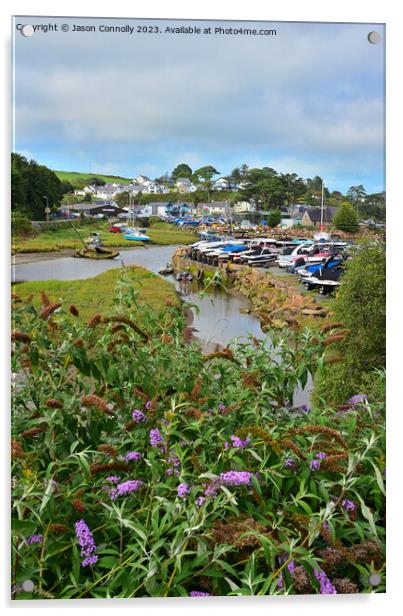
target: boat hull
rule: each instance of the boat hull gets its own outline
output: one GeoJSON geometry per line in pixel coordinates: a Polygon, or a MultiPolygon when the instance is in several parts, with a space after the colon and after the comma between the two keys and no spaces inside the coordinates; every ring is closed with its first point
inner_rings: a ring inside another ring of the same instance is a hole
{"type": "Polygon", "coordinates": [[[115,258],[120,255],[119,251],[110,250],[103,248],[98,248],[97,250],[89,248],[85,249],[77,250],[74,256],[78,258],[102,259],[111,259],[115,258]]]}

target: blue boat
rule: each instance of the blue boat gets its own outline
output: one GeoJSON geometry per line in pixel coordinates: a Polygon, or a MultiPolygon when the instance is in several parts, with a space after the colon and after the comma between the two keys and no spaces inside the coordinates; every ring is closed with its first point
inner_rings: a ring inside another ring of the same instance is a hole
{"type": "Polygon", "coordinates": [[[127,228],[126,231],[123,236],[125,240],[138,241],[146,242],[150,241],[150,237],[146,235],[145,231],[144,229],[132,228],[127,228]]]}

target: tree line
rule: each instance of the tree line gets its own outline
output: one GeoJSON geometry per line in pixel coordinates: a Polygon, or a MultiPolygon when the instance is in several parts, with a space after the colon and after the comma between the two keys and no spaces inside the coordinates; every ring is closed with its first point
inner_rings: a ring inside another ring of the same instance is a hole
{"type": "Polygon", "coordinates": [[[63,195],[73,190],[73,186],[67,182],[61,182],[54,172],[44,165],[39,165],[35,160],[29,160],[23,156],[17,153],[12,153],[11,158],[11,204],[12,212],[21,214],[32,220],[43,220],[46,216],[45,209],[48,205],[51,210],[59,206],[63,195]]]}

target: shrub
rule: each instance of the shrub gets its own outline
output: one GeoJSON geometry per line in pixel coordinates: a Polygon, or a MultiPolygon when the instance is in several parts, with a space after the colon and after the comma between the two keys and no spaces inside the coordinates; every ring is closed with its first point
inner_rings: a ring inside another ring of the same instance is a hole
{"type": "Polygon", "coordinates": [[[277,226],[281,222],[282,214],[280,210],[278,209],[273,209],[275,210],[271,210],[267,216],[267,220],[268,226],[273,228],[277,226]]]}
{"type": "Polygon", "coordinates": [[[30,220],[24,215],[18,212],[12,212],[11,217],[11,229],[13,236],[14,234],[27,235],[32,233],[32,226],[30,220]]]}
{"type": "Polygon", "coordinates": [[[335,215],[333,219],[333,224],[336,229],[346,232],[350,232],[352,233],[358,231],[358,222],[357,215],[353,207],[348,203],[342,203],[335,215]]]}
{"type": "Polygon", "coordinates": [[[360,244],[356,255],[347,262],[345,274],[333,305],[336,321],[341,321],[349,333],[344,339],[332,345],[332,354],[337,354],[341,363],[333,364],[318,377],[316,394],[339,404],[367,382],[368,375],[375,369],[383,369],[385,364],[386,348],[386,268],[385,248],[382,243],[365,241],[360,244]]]}
{"type": "MultiPolygon", "coordinates": [[[[271,332],[271,343],[253,340],[203,356],[197,343],[188,343],[185,313],[169,304],[163,313],[142,309],[140,322],[137,290],[122,277],[115,294],[115,314],[107,319],[97,313],[85,324],[43,295],[41,308],[15,298],[12,370],[20,376],[13,397],[13,575],[12,582],[17,598],[85,598],[212,595],[253,595],[325,592],[329,590],[371,592],[368,580],[370,570],[382,571],[384,559],[384,410],[382,404],[357,403],[340,415],[333,411],[292,407],[293,392],[320,363],[323,352],[323,337],[307,330],[299,334],[271,332]],[[28,576],[35,583],[32,595],[17,589],[28,576]]],[[[375,590],[385,591],[383,582],[375,590]]]]}

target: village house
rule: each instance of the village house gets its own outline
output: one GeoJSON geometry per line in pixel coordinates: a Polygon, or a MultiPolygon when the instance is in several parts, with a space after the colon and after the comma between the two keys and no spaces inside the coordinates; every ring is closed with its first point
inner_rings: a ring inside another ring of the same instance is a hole
{"type": "Polygon", "coordinates": [[[256,205],[253,203],[246,201],[239,201],[233,205],[233,213],[235,214],[239,214],[252,213],[256,211],[256,205]]]}
{"type": "Polygon", "coordinates": [[[127,214],[126,210],[118,206],[116,202],[112,200],[98,200],[91,203],[86,203],[66,204],[60,207],[59,210],[61,214],[70,213],[72,212],[81,214],[87,217],[98,217],[102,216],[108,218],[114,218],[121,214],[127,214]]]}
{"type": "Polygon", "coordinates": [[[229,203],[223,201],[211,202],[206,202],[197,204],[197,216],[213,216],[217,217],[226,218],[230,217],[231,213],[231,209],[229,203]]]}
{"type": "Polygon", "coordinates": [[[197,189],[190,179],[186,178],[178,178],[178,179],[175,184],[176,191],[180,193],[188,193],[195,192],[197,189]]]}
{"type": "MultiPolygon", "coordinates": [[[[303,214],[301,221],[302,226],[320,226],[321,218],[321,207],[308,207],[303,214]]],[[[323,208],[323,224],[327,225],[332,222],[335,214],[339,208],[327,206],[323,208]]]]}
{"type": "Polygon", "coordinates": [[[230,183],[226,178],[222,177],[221,177],[214,181],[214,182],[212,186],[213,190],[228,190],[231,188],[230,183]]]}

